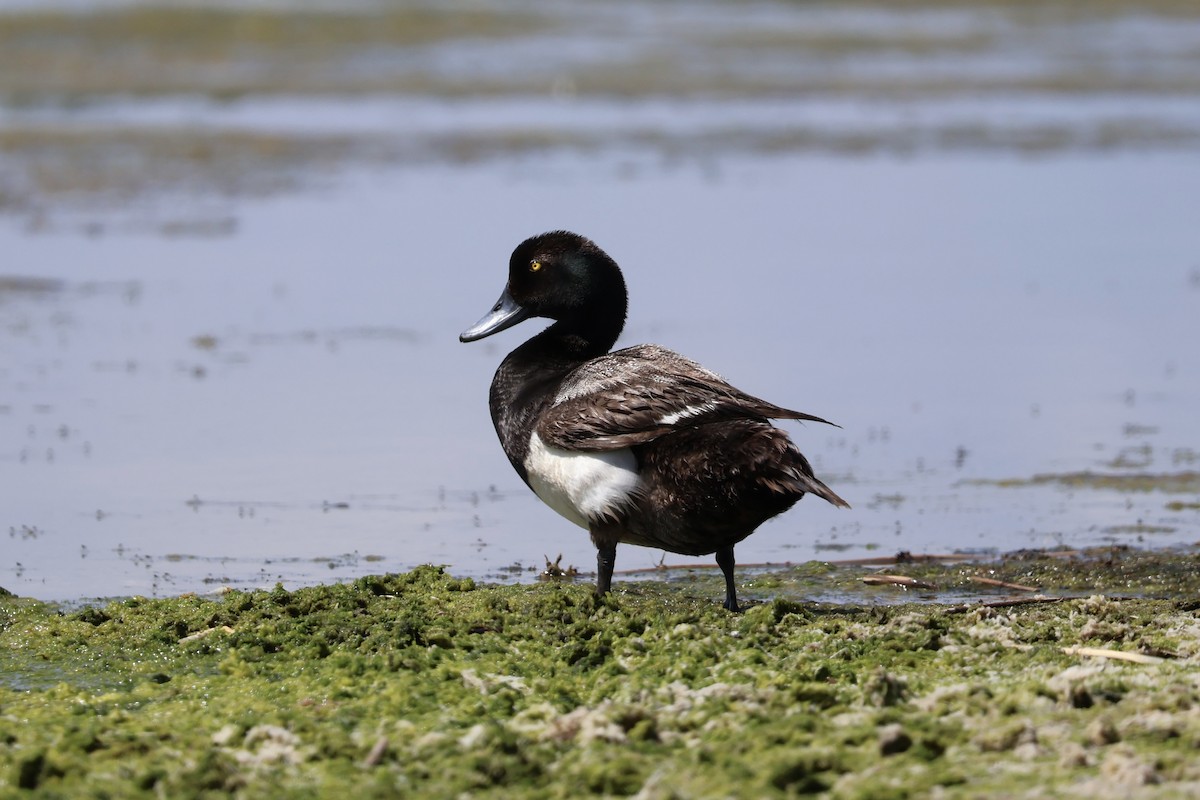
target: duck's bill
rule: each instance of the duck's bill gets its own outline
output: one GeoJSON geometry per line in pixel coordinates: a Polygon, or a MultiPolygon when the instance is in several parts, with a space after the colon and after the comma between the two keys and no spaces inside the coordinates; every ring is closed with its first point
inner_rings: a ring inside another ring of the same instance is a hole
{"type": "Polygon", "coordinates": [[[514,301],[506,287],[499,299],[491,310],[477,323],[460,334],[460,342],[466,342],[475,341],[504,330],[515,325],[531,316],[530,312],[514,301]]]}

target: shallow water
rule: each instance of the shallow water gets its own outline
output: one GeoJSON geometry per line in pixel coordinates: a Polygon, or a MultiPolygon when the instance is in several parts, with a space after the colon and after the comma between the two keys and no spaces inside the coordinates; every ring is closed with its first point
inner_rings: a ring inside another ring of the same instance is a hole
{"type": "MultiPolygon", "coordinates": [[[[531,580],[549,558],[590,570],[595,556],[586,535],[542,506],[514,475],[495,440],[486,409],[487,385],[502,355],[539,328],[536,320],[475,345],[462,345],[456,336],[492,305],[504,282],[508,253],[528,234],[565,227],[592,237],[624,266],[632,295],[625,345],[649,340],[681,350],[754,394],[834,420],[841,428],[787,425],[822,477],[855,507],[842,512],[809,498],[738,547],[741,563],[844,559],[908,552],[977,552],[1114,543],[1163,548],[1200,541],[1196,482],[1177,492],[988,483],[1049,473],[1179,474],[1200,471],[1200,234],[1194,212],[1200,162],[1189,147],[1067,148],[1031,159],[1021,147],[845,151],[745,147],[720,138],[673,155],[667,141],[740,107],[651,97],[636,102],[582,101],[576,117],[554,101],[247,98],[218,110],[190,96],[9,110],[6,124],[92,124],[241,126],[273,131],[375,131],[412,116],[410,132],[506,130],[529,111],[555,130],[579,129],[603,142],[599,147],[500,148],[481,157],[294,166],[303,188],[236,199],[205,191],[49,208],[49,225],[31,225],[19,214],[0,229],[0,587],[47,600],[338,580],[433,561],[463,576],[531,580]],[[216,220],[215,226],[182,228],[114,225],[130,215],[160,220],[216,220]],[[654,131],[654,142],[625,135],[630,129],[654,131]]],[[[828,99],[770,117],[768,100],[742,107],[753,131],[796,124],[796,114],[884,131],[906,115],[888,104],[828,99]]],[[[1121,99],[1036,96],[993,101],[999,119],[1095,120],[1094,112],[1118,116],[1121,99]]],[[[1183,128],[1197,123],[1193,104],[1147,97],[1132,110],[1183,128]]],[[[617,569],[646,569],[664,558],[660,551],[622,547],[617,569]]],[[[915,128],[946,110],[917,105],[915,128]]],[[[978,102],[966,98],[956,113],[979,116],[978,102]]],[[[666,563],[707,563],[666,554],[666,563]]]]}
{"type": "MultiPolygon", "coordinates": [[[[543,554],[586,568],[593,558],[587,536],[542,507],[506,465],[486,416],[487,383],[502,353],[536,330],[536,321],[472,347],[455,336],[488,308],[503,284],[508,249],[525,234],[559,226],[586,231],[625,265],[633,297],[625,342],[658,341],[700,359],[748,390],[834,419],[843,429],[795,426],[792,431],[819,471],[856,508],[840,512],[809,499],[738,547],[742,562],[787,561],[909,551],[931,552],[1124,542],[1164,545],[1197,540],[1197,513],[1165,509],[1173,495],[970,485],[963,481],[1107,468],[1122,457],[1139,471],[1174,472],[1195,468],[1200,365],[1193,346],[1200,292],[1189,272],[1195,251],[1186,219],[1187,198],[1200,174],[1175,159],[1066,159],[1048,163],[946,159],[923,162],[770,160],[727,165],[718,179],[687,171],[613,181],[570,163],[526,177],[505,169],[427,171],[374,177],[320,196],[291,197],[243,209],[237,235],[214,240],[32,236],[3,228],[0,245],[18,274],[54,276],[61,288],[5,291],[1,479],[7,527],[3,586],[39,597],[179,592],[214,585],[317,581],[435,561],[467,575],[496,576],[512,565],[540,569],[543,554]],[[1157,527],[1141,536],[1110,530],[1139,523],[1157,527]],[[1161,211],[1144,213],[1148,195],[1161,211]]],[[[652,566],[663,554],[627,546],[618,556],[621,568],[652,566]]]]}

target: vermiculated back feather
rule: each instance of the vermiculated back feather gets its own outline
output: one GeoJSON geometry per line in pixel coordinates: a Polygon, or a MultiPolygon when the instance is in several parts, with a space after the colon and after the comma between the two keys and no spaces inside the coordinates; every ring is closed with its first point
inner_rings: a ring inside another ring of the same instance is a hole
{"type": "Polygon", "coordinates": [[[715,373],[673,351],[654,345],[640,345],[611,353],[581,365],[566,377],[552,405],[541,416],[537,430],[545,442],[567,450],[592,451],[612,450],[647,443],[672,432],[721,420],[748,419],[763,421],[771,419],[792,419],[833,424],[814,415],[787,409],[741,392],[715,373]]]}

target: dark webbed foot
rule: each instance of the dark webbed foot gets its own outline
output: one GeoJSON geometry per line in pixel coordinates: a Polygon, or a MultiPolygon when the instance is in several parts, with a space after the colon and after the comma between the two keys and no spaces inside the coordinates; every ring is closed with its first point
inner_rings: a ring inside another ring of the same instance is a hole
{"type": "Polygon", "coordinates": [[[726,585],[726,595],[723,607],[732,612],[739,612],[740,608],[737,601],[734,577],[735,560],[733,547],[726,547],[715,552],[716,562],[723,572],[726,585]]]}

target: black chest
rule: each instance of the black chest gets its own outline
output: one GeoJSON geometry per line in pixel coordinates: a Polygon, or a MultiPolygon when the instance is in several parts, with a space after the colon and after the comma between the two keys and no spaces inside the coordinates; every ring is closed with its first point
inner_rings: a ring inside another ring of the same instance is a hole
{"type": "Polygon", "coordinates": [[[567,372],[534,367],[510,356],[501,365],[495,375],[490,388],[489,405],[494,426],[503,449],[514,468],[528,485],[528,477],[524,464],[530,447],[530,438],[543,411],[552,403],[567,372]]]}

